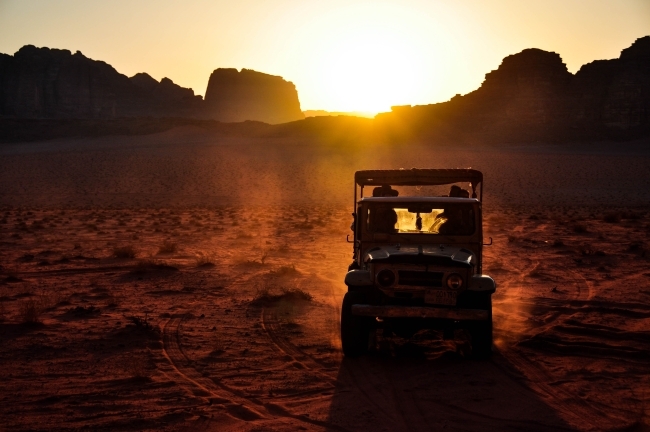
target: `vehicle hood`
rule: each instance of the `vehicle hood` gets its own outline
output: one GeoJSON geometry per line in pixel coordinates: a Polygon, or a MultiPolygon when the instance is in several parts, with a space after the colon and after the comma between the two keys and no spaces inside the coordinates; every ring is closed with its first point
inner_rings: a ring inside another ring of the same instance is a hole
{"type": "Polygon", "coordinates": [[[407,246],[395,245],[376,247],[369,250],[364,254],[364,262],[371,263],[404,263],[425,264],[466,268],[471,268],[475,260],[474,254],[470,251],[464,248],[444,245],[409,245],[407,246]]]}

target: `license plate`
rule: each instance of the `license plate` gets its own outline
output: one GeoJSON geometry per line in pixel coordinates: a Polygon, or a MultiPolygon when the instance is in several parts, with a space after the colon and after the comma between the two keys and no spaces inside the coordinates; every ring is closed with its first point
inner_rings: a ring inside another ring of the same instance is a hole
{"type": "Polygon", "coordinates": [[[457,294],[455,291],[443,290],[428,290],[425,294],[425,302],[430,304],[434,304],[455,306],[457,302],[457,294]]]}

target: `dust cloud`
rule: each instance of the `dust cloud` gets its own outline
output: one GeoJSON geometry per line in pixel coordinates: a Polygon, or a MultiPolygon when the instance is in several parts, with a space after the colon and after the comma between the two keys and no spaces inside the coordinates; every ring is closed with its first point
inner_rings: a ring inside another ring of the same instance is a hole
{"type": "Polygon", "coordinates": [[[251,430],[434,430],[444,426],[454,429],[599,430],[648,428],[649,416],[650,248],[650,154],[603,145],[557,147],[475,146],[471,148],[325,143],[216,137],[197,128],[181,128],[150,136],[81,139],[0,146],[0,393],[5,395],[0,414],[7,429],[61,428],[251,430]],[[341,356],[338,325],[344,278],[353,251],[345,235],[349,235],[356,169],[423,168],[474,168],[484,172],[484,237],[494,242],[484,248],[484,272],[495,278],[498,288],[493,300],[496,349],[491,360],[480,362],[467,359],[469,346],[462,333],[447,341],[436,332],[424,331],[410,339],[378,334],[375,352],[363,359],[350,360],[341,356]]]}

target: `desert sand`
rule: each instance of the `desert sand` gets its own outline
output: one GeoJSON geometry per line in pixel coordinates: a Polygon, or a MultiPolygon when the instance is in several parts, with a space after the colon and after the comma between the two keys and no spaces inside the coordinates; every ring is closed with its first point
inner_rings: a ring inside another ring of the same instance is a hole
{"type": "Polygon", "coordinates": [[[72,429],[261,431],[578,430],[650,430],[650,153],[648,143],[467,147],[313,145],[300,141],[259,142],[216,137],[191,127],[148,136],[77,139],[1,145],[0,155],[0,430],[68,430],[72,429]],[[498,282],[494,297],[495,347],[491,360],[470,360],[466,335],[458,331],[454,340],[444,340],[438,332],[422,331],[409,340],[379,335],[375,351],[360,360],[342,357],[337,323],[351,247],[346,241],[352,213],[353,174],[356,169],[409,168],[479,168],[485,175],[484,225],[494,244],[485,247],[484,271],[498,282]]]}

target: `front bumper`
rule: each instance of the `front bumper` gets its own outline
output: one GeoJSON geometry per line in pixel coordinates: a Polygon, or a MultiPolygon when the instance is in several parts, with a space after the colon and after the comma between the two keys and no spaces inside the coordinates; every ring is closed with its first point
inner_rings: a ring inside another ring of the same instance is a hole
{"type": "Polygon", "coordinates": [[[489,311],[477,309],[458,309],[426,307],[398,306],[377,306],[360,304],[356,304],[351,307],[353,315],[384,318],[430,318],[460,320],[473,320],[480,321],[489,319],[489,311]]]}

